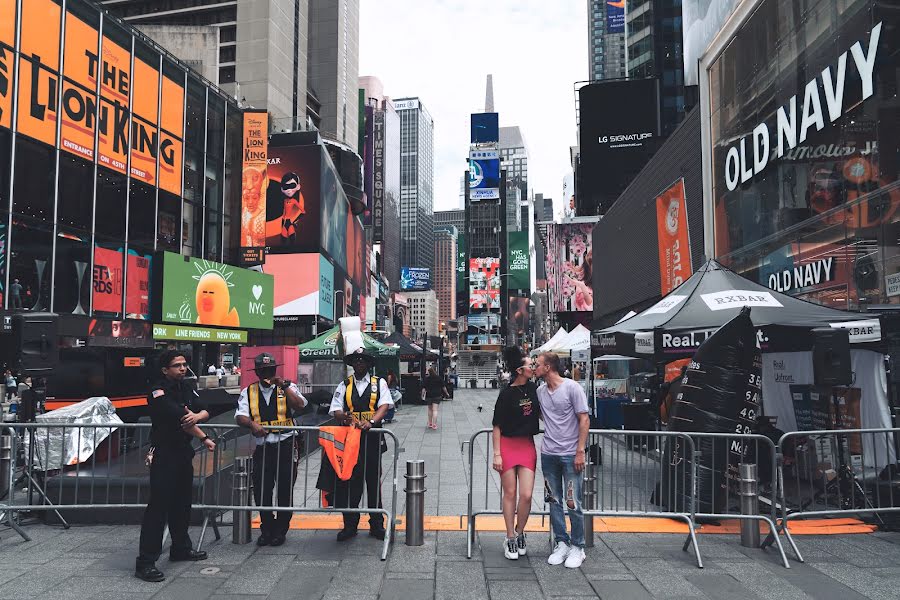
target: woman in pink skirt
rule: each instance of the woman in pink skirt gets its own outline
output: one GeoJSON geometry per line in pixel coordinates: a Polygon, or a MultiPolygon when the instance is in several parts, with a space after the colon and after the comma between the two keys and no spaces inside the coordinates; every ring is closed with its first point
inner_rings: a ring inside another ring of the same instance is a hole
{"type": "Polygon", "coordinates": [[[537,458],[533,437],[539,432],[540,407],[536,393],[536,386],[531,380],[534,374],[532,360],[523,356],[519,348],[511,347],[504,351],[505,366],[514,376],[512,383],[500,392],[494,411],[493,422],[493,468],[500,473],[503,494],[502,505],[507,534],[504,544],[505,558],[513,560],[526,553],[526,538],[524,530],[530,513],[537,458]]]}

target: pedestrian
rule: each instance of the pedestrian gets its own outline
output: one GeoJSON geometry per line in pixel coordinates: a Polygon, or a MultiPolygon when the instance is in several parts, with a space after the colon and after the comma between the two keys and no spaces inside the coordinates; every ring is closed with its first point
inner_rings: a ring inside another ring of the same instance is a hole
{"type": "Polygon", "coordinates": [[[147,457],[150,469],[150,497],[143,516],[135,576],[147,582],[162,582],[166,577],[155,565],[161,554],[164,529],[167,525],[171,536],[170,561],[198,561],[207,559],[207,552],[193,550],[188,530],[193,492],[193,464],[194,451],[191,445],[192,438],[199,438],[207,450],[213,451],[215,444],[197,425],[209,418],[209,414],[189,383],[185,382],[188,363],[182,351],[168,350],[161,354],[158,362],[162,378],[152,387],[147,399],[152,422],[150,451],[147,457]]]}
{"type": "Polygon", "coordinates": [[[426,378],[424,380],[421,393],[423,402],[427,402],[428,406],[428,419],[427,428],[437,430],[438,408],[442,398],[449,397],[443,380],[437,374],[434,367],[429,367],[426,378]]]}
{"type": "Polygon", "coordinates": [[[450,369],[445,367],[444,371],[443,376],[444,385],[448,393],[448,398],[453,400],[454,394],[454,386],[452,378],[450,374],[450,369]]]}
{"type": "Polygon", "coordinates": [[[215,374],[217,377],[220,388],[224,383],[225,371],[222,365],[220,363],[215,370],[215,374]]]}
{"type": "Polygon", "coordinates": [[[4,374],[5,383],[6,399],[7,402],[10,402],[12,398],[16,395],[17,382],[11,371],[12,370],[7,369],[4,374]]]}
{"type": "Polygon", "coordinates": [[[393,370],[389,369],[387,373],[386,381],[392,397],[395,407],[390,408],[386,417],[384,420],[385,423],[392,423],[395,416],[396,410],[399,410],[399,406],[402,396],[400,390],[399,380],[393,370]]]}
{"type": "Polygon", "coordinates": [[[543,384],[536,390],[545,429],[541,450],[541,462],[543,474],[553,497],[550,503],[551,527],[554,533],[555,549],[548,559],[548,564],[555,565],[563,563],[570,568],[579,568],[585,559],[583,510],[581,505],[582,483],[582,474],[585,464],[585,450],[589,428],[589,421],[587,400],[581,385],[560,375],[560,358],[553,352],[544,352],[537,357],[535,375],[543,379],[543,384]],[[566,530],[565,514],[562,505],[565,500],[571,524],[571,538],[566,530]]]}
{"type": "MultiPolygon", "coordinates": [[[[273,489],[277,487],[277,507],[291,506],[295,464],[297,459],[294,430],[270,430],[266,427],[283,427],[295,425],[294,418],[308,403],[295,384],[276,375],[277,364],[273,355],[263,352],[255,357],[254,369],[259,381],[251,384],[241,391],[235,416],[236,423],[251,430],[256,445],[253,455],[253,486],[254,502],[258,507],[273,506],[273,489]]],[[[292,515],[291,511],[260,510],[261,532],[257,542],[258,546],[281,546],[285,541],[292,515]]]]}
{"type": "Polygon", "coordinates": [[[534,374],[533,362],[516,347],[509,347],[504,352],[507,368],[516,374],[514,380],[500,392],[494,409],[493,424],[493,468],[500,473],[503,493],[502,510],[507,534],[504,544],[504,556],[513,561],[527,554],[525,529],[530,513],[537,458],[533,437],[539,433],[540,407],[532,378],[534,374]]]}
{"type": "Polygon", "coordinates": [[[23,303],[22,298],[23,286],[19,283],[19,279],[17,277],[10,286],[10,295],[13,309],[23,309],[23,303]]]}
{"type": "MultiPolygon", "coordinates": [[[[345,356],[345,363],[353,368],[353,374],[338,385],[333,396],[329,412],[339,424],[359,427],[362,431],[358,458],[349,481],[338,480],[335,484],[333,505],[338,508],[358,508],[361,501],[364,482],[367,494],[367,508],[382,508],[380,476],[381,470],[382,439],[380,434],[369,432],[370,429],[380,427],[393,402],[386,380],[372,374],[376,359],[361,347],[345,356]]],[[[344,541],[356,536],[360,514],[343,512],[343,528],[337,535],[337,541],[344,541]]],[[[371,512],[369,516],[370,535],[381,541],[385,538],[383,513],[371,512]]]]}
{"type": "Polygon", "coordinates": [[[215,375],[216,373],[216,367],[214,364],[210,364],[207,370],[208,375],[215,375]]]}

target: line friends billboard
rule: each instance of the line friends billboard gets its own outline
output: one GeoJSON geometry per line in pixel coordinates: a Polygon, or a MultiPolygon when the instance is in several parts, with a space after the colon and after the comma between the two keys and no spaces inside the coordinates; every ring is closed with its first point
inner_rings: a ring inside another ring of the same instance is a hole
{"type": "Polygon", "coordinates": [[[101,36],[99,32],[99,14],[87,4],[74,3],[63,13],[60,2],[52,0],[29,0],[21,4],[20,54],[15,55],[15,2],[0,1],[0,127],[12,128],[12,96],[16,88],[13,76],[18,65],[18,84],[16,130],[22,134],[87,160],[97,159],[99,164],[122,174],[127,174],[130,157],[130,175],[136,179],[179,195],[182,187],[184,111],[184,72],[176,68],[176,79],[160,75],[160,56],[152,52],[132,56],[131,41],[117,26],[101,36]],[[60,134],[58,143],[56,133],[58,119],[60,134]]]}

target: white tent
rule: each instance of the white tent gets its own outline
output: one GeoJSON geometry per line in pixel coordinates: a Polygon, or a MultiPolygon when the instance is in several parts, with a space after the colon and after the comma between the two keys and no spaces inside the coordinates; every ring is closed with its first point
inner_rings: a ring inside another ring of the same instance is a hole
{"type": "Polygon", "coordinates": [[[558,331],[545,343],[532,352],[537,353],[551,351],[556,348],[561,340],[568,336],[568,333],[561,326],[558,331]]]}
{"type": "Polygon", "coordinates": [[[586,350],[590,348],[590,330],[583,325],[580,324],[570,332],[554,346],[550,350],[558,352],[565,352],[586,350]]]}

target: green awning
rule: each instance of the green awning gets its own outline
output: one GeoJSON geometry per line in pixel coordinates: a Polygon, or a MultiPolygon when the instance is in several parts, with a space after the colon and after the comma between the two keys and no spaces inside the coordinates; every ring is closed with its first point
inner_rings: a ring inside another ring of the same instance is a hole
{"type": "MultiPolygon", "coordinates": [[[[335,326],[312,340],[298,346],[301,361],[321,360],[342,360],[338,345],[338,341],[340,334],[340,326],[335,326]]],[[[364,348],[372,355],[378,357],[395,357],[398,351],[396,348],[386,345],[363,333],[364,348]]]]}

